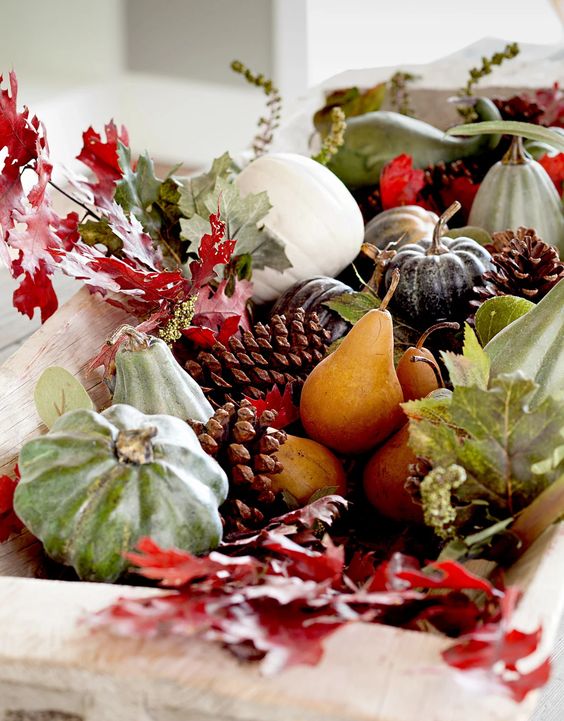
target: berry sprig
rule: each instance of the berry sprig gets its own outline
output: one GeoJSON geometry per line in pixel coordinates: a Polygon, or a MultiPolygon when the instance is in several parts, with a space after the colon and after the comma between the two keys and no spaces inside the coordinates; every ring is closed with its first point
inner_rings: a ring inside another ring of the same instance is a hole
{"type": "Polygon", "coordinates": [[[343,144],[346,127],[345,113],[339,106],[333,107],[330,114],[331,124],[330,130],[323,142],[321,149],[316,155],[311,157],[322,165],[326,165],[330,160],[338,151],[343,144]]]}

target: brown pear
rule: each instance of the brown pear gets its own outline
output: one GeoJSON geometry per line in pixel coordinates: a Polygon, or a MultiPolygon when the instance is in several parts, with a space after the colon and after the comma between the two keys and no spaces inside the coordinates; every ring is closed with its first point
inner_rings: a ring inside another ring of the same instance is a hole
{"type": "Polygon", "coordinates": [[[399,404],[403,401],[403,393],[393,364],[393,330],[392,317],[386,309],[400,274],[392,285],[380,307],[367,313],[352,328],[336,350],[317,365],[306,379],[301,395],[300,412],[302,423],[309,437],[339,452],[346,454],[358,454],[372,449],[393,433],[405,420],[399,404]]]}

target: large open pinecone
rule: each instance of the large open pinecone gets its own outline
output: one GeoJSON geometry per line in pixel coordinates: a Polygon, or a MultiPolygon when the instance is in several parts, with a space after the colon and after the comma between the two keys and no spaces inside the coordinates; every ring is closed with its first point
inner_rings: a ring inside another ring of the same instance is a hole
{"type": "Polygon", "coordinates": [[[280,497],[272,489],[272,482],[268,474],[277,474],[283,469],[275,453],[287,439],[286,432],[270,427],[277,415],[275,411],[265,410],[259,415],[253,405],[247,400],[242,400],[238,405],[229,402],[217,409],[212,417],[205,423],[188,421],[196,433],[204,451],[216,459],[229,476],[229,495],[220,510],[224,524],[224,536],[261,527],[269,519],[280,512],[280,497]]]}
{"type": "Polygon", "coordinates": [[[480,304],[491,297],[501,295],[514,295],[536,302],[540,301],[564,276],[564,265],[560,260],[557,249],[541,240],[533,229],[521,227],[514,231],[509,230],[493,234],[493,242],[485,247],[492,253],[492,259],[495,269],[487,272],[483,276],[483,286],[475,288],[480,304]]]}
{"type": "Polygon", "coordinates": [[[329,345],[330,335],[319,323],[316,312],[307,313],[300,307],[288,319],[283,315],[274,315],[269,324],[257,323],[251,331],[243,331],[240,338],[232,335],[226,346],[218,342],[208,351],[201,351],[195,360],[188,360],[185,368],[200,385],[209,399],[217,406],[230,401],[238,402],[244,397],[256,399],[264,397],[275,385],[283,387],[290,382],[296,393],[312,369],[323,357],[329,345]]]}

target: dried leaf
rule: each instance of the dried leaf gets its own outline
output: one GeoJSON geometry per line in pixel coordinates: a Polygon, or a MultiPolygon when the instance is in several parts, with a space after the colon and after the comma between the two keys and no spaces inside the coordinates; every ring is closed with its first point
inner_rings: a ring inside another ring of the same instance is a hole
{"type": "Polygon", "coordinates": [[[64,368],[56,366],[51,366],[43,371],[36,384],[34,392],[34,400],[37,412],[44,424],[50,429],[59,417],[71,410],[84,409],[92,410],[94,406],[87,392],[77,378],[64,368]]]}

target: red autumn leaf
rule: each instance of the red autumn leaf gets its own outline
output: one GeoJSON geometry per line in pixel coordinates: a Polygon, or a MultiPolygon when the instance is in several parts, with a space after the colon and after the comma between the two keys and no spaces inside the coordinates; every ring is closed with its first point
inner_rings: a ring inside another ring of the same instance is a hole
{"type": "Polygon", "coordinates": [[[391,161],[382,169],[380,177],[380,193],[383,210],[399,206],[417,204],[419,191],[424,187],[424,171],[413,168],[411,155],[402,154],[391,161]]]}
{"type": "Polygon", "coordinates": [[[209,215],[211,233],[202,236],[198,251],[198,259],[191,262],[189,266],[191,275],[192,287],[194,293],[210,283],[216,276],[215,267],[220,264],[225,264],[229,262],[236,244],[236,240],[224,240],[226,227],[224,222],[220,220],[219,209],[218,213],[209,215]]]}
{"type": "Polygon", "coordinates": [[[0,476],[0,543],[4,542],[14,533],[18,532],[24,526],[15,514],[13,508],[13,498],[16,487],[19,481],[19,473],[16,465],[14,470],[15,478],[5,475],[0,476]]]}
{"type": "Polygon", "coordinates": [[[564,92],[560,89],[559,85],[556,81],[551,88],[541,89],[537,90],[535,94],[534,100],[538,106],[542,109],[542,114],[539,120],[540,124],[547,126],[551,126],[564,127],[564,92]]]}
{"type": "Polygon", "coordinates": [[[264,399],[248,399],[256,409],[259,416],[266,410],[276,411],[277,415],[271,425],[276,428],[281,429],[285,427],[299,418],[299,409],[293,402],[291,384],[287,384],[284,389],[284,393],[282,394],[279,387],[275,385],[266,395],[264,399]]]}
{"type": "Polygon", "coordinates": [[[120,132],[112,120],[105,127],[106,142],[102,141],[101,135],[91,127],[83,133],[83,146],[77,159],[87,165],[97,178],[97,183],[87,183],[93,194],[96,205],[104,208],[111,204],[115,191],[115,184],[121,178],[123,174],[119,164],[117,152],[118,148],[118,140],[127,146],[129,142],[127,131],[123,125],[120,132]]]}
{"type": "Polygon", "coordinates": [[[195,313],[192,324],[207,327],[218,332],[227,320],[234,316],[238,316],[237,324],[244,330],[250,330],[250,324],[247,311],[247,304],[253,292],[253,286],[250,281],[242,280],[236,281],[233,294],[229,296],[225,292],[229,282],[225,278],[214,291],[208,286],[202,288],[198,295],[195,307],[195,313]]]}
{"type": "Polygon", "coordinates": [[[325,540],[325,549],[321,552],[305,548],[286,536],[273,531],[267,534],[262,543],[263,548],[276,553],[292,562],[287,567],[289,575],[294,575],[303,580],[314,580],[318,582],[334,582],[342,576],[344,565],[344,546],[335,546],[328,536],[325,540]]]}
{"type": "Polygon", "coordinates": [[[64,218],[58,218],[53,224],[53,228],[57,236],[61,240],[62,248],[66,251],[70,251],[79,240],[80,236],[78,231],[79,217],[76,212],[71,212],[64,218]]]}
{"type": "Polygon", "coordinates": [[[241,315],[233,315],[224,319],[221,325],[219,332],[215,332],[211,328],[200,326],[192,326],[181,331],[183,335],[196,345],[205,348],[211,348],[218,342],[225,346],[228,341],[238,330],[241,319],[241,315]]]}
{"type": "Polygon", "coordinates": [[[467,177],[462,176],[452,179],[447,186],[442,188],[440,192],[441,199],[445,209],[451,205],[456,200],[460,202],[462,207],[460,211],[459,219],[461,223],[467,222],[474,199],[480,187],[480,183],[474,183],[467,177]]]}
{"type": "Polygon", "coordinates": [[[107,210],[105,215],[113,232],[120,238],[123,244],[122,251],[125,256],[134,261],[138,261],[152,270],[162,270],[162,263],[160,252],[156,249],[150,236],[144,232],[142,225],[132,213],[128,217],[121,206],[112,201],[107,210]]]}
{"type": "Polygon", "coordinates": [[[560,196],[562,196],[564,192],[564,153],[560,153],[553,156],[547,154],[541,157],[538,162],[541,164],[548,174],[553,182],[560,196]]]}
{"type": "Polygon", "coordinates": [[[26,106],[18,114],[17,107],[17,91],[18,87],[15,73],[12,70],[9,74],[10,92],[2,87],[3,78],[0,74],[0,150],[6,147],[8,152],[5,164],[6,169],[10,166],[22,167],[37,157],[37,147],[43,147],[45,140],[39,138],[40,123],[36,116],[29,118],[29,111],[26,106]]]}
{"type": "Polygon", "coordinates": [[[7,236],[14,224],[14,212],[23,213],[25,209],[23,202],[25,197],[19,173],[17,166],[5,166],[0,176],[0,264],[10,268],[11,264],[11,258],[6,241],[7,236]]]}
{"type": "Polygon", "coordinates": [[[460,564],[454,561],[433,562],[429,566],[430,573],[414,569],[400,569],[395,571],[395,577],[408,582],[412,588],[445,589],[455,590],[464,589],[474,589],[483,591],[490,596],[495,590],[489,581],[473,574],[460,564]]]}
{"type": "Polygon", "coordinates": [[[41,317],[42,324],[58,309],[58,302],[56,294],[54,290],[49,272],[44,261],[40,260],[39,265],[32,273],[25,272],[24,277],[19,286],[13,293],[13,304],[19,312],[27,316],[32,319],[36,308],[40,311],[41,317]]]}

